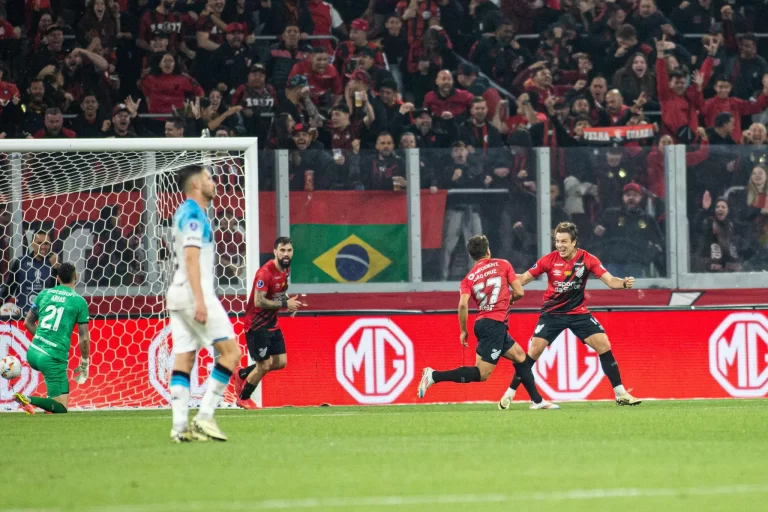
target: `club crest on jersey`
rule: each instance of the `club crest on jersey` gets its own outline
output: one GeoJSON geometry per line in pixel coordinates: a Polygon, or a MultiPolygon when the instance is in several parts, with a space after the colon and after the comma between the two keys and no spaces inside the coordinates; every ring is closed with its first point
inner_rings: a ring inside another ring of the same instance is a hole
{"type": "Polygon", "coordinates": [[[575,274],[577,276],[575,277],[581,278],[584,274],[585,268],[586,267],[582,266],[580,267],[579,267],[575,274]]]}

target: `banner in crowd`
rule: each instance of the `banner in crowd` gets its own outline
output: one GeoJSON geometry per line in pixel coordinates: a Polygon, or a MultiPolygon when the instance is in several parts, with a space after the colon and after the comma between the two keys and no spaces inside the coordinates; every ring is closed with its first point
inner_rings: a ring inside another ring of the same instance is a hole
{"type": "MultiPolygon", "coordinates": [[[[372,247],[394,262],[385,269],[379,269],[377,281],[398,281],[403,273],[402,266],[407,264],[407,208],[405,192],[375,191],[314,191],[316,192],[290,192],[290,216],[292,235],[300,241],[302,249],[323,247],[322,252],[312,255],[311,261],[332,249],[339,243],[361,247],[367,254],[372,247]],[[348,240],[354,234],[358,239],[348,240]]],[[[146,224],[142,217],[146,209],[141,191],[129,192],[75,193],[25,200],[23,204],[23,220],[28,225],[63,233],[78,227],[89,226],[101,219],[105,208],[118,205],[119,225],[127,237],[137,225],[146,224]]],[[[434,194],[423,190],[421,194],[422,249],[439,249],[442,245],[442,229],[447,191],[441,190],[434,194]]],[[[276,236],[277,216],[275,192],[259,192],[260,253],[271,253],[276,236]]],[[[231,191],[220,185],[213,204],[216,215],[230,209],[239,220],[245,220],[245,202],[241,190],[231,191]]],[[[157,208],[161,218],[168,222],[183,198],[180,193],[160,193],[157,208]]],[[[321,260],[319,265],[308,265],[315,279],[295,282],[342,282],[340,274],[321,260]]],[[[383,262],[370,252],[369,271],[361,276],[371,280],[376,266],[371,261],[383,262]]],[[[364,282],[361,278],[347,281],[364,282]]],[[[331,252],[326,259],[334,259],[331,252]]],[[[354,270],[349,276],[356,276],[354,270]]],[[[347,249],[353,252],[360,249],[347,249]]]]}
{"type": "MultiPolygon", "coordinates": [[[[286,369],[267,375],[258,399],[264,407],[419,403],[416,392],[422,369],[426,366],[444,370],[475,363],[473,335],[468,348],[461,348],[456,318],[454,314],[404,315],[382,316],[305,316],[281,318],[289,357],[286,369]]],[[[608,334],[626,387],[640,398],[677,399],[706,398],[752,398],[768,396],[768,318],[761,312],[727,311],[615,312],[596,315],[608,334]]],[[[91,377],[82,387],[70,381],[72,407],[155,407],[168,405],[168,385],[173,362],[171,335],[164,320],[155,319],[94,320],[90,329],[92,338],[91,377]]],[[[535,367],[536,380],[543,394],[554,401],[613,399],[612,389],[601,369],[598,356],[567,331],[545,351],[535,367]]],[[[430,389],[424,402],[498,401],[508,385],[514,368],[507,360],[501,360],[488,382],[463,385],[445,382],[430,389]]],[[[15,409],[12,393],[45,394],[41,376],[25,365],[21,377],[13,381],[0,380],[0,410],[15,409]]],[[[13,354],[25,362],[29,335],[20,322],[0,323],[0,355],[13,354]]],[[[537,314],[521,313],[510,316],[510,333],[525,347],[536,325],[537,314]]],[[[202,396],[212,363],[210,354],[200,355],[191,379],[193,403],[202,396]]],[[[235,400],[230,387],[225,394],[225,402],[230,404],[235,400]]],[[[237,319],[234,324],[242,344],[242,323],[237,319]]],[[[78,360],[77,356],[69,362],[70,379],[78,360]]],[[[516,398],[527,399],[522,387],[516,398]]]]}
{"type": "Polygon", "coordinates": [[[587,128],[584,129],[584,140],[590,142],[611,143],[615,142],[620,143],[635,140],[652,138],[656,135],[652,124],[643,124],[641,125],[633,125],[587,128]]]}

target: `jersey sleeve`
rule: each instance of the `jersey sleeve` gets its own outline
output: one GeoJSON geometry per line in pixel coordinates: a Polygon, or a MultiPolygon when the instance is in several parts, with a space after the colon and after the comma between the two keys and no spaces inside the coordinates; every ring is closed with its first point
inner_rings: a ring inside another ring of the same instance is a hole
{"type": "Polygon", "coordinates": [[[585,263],[589,271],[598,278],[602,277],[607,271],[603,266],[598,258],[588,252],[585,258],[585,263]]]}
{"type": "Polygon", "coordinates": [[[181,234],[183,247],[194,247],[201,248],[203,241],[204,226],[208,219],[203,219],[200,211],[191,210],[180,216],[178,228],[181,234]]]}
{"type": "Polygon", "coordinates": [[[549,270],[549,263],[550,259],[548,255],[539,259],[528,271],[532,276],[532,277],[537,278],[549,270]]]}
{"type": "Polygon", "coordinates": [[[506,267],[505,271],[507,280],[509,285],[511,285],[514,281],[518,280],[518,277],[514,269],[512,264],[510,262],[506,262],[506,267]]]}
{"type": "Polygon", "coordinates": [[[81,305],[77,315],[76,322],[79,324],[87,324],[89,321],[88,303],[82,298],[80,300],[81,305]]]}
{"type": "Polygon", "coordinates": [[[267,293],[271,284],[271,273],[267,270],[262,268],[258,270],[254,279],[254,284],[253,286],[254,290],[267,293]]]}
{"type": "Polygon", "coordinates": [[[30,311],[36,316],[39,316],[39,308],[42,302],[43,297],[47,294],[46,290],[42,290],[36,297],[33,303],[30,307],[30,311]]]}

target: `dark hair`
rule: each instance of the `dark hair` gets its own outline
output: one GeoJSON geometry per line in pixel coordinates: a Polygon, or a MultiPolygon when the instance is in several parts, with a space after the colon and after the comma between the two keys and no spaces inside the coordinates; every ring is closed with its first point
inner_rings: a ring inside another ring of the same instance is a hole
{"type": "Polygon", "coordinates": [[[179,186],[182,191],[186,191],[186,188],[190,179],[198,175],[203,172],[204,168],[199,165],[191,165],[181,168],[177,173],[177,181],[179,186]]]}
{"type": "Polygon", "coordinates": [[[484,257],[488,254],[489,246],[489,241],[485,235],[478,235],[471,237],[467,244],[467,250],[470,256],[476,261],[484,257]]]}
{"type": "Polygon", "coordinates": [[[475,96],[473,99],[473,107],[475,104],[482,103],[486,103],[486,99],[484,97],[480,96],[475,96]]]}
{"type": "Polygon", "coordinates": [[[679,69],[675,69],[668,72],[668,78],[669,80],[676,79],[686,79],[687,75],[685,72],[679,69]]]}
{"type": "Polygon", "coordinates": [[[398,86],[395,80],[393,79],[387,78],[383,80],[382,80],[378,88],[379,91],[384,88],[388,88],[391,89],[396,92],[398,91],[398,86]]]}
{"type": "Polygon", "coordinates": [[[717,84],[717,82],[728,82],[730,85],[730,80],[728,76],[724,74],[718,74],[715,78],[714,83],[717,84]]]}
{"type": "Polygon", "coordinates": [[[277,238],[276,239],[274,243],[274,247],[275,251],[280,245],[284,245],[291,244],[292,246],[292,241],[290,237],[282,236],[277,238]]]}
{"type": "Polygon", "coordinates": [[[569,234],[572,241],[578,241],[578,228],[574,223],[566,221],[567,222],[560,222],[554,230],[553,237],[558,233],[564,233],[569,234]]]}
{"type": "Polygon", "coordinates": [[[326,48],[322,46],[317,46],[313,48],[311,52],[313,55],[320,54],[325,54],[329,53],[327,49],[328,48],[326,48]]]}
{"type": "Polygon", "coordinates": [[[178,129],[187,127],[186,126],[186,124],[185,120],[178,117],[173,117],[169,119],[165,122],[169,122],[173,124],[174,128],[178,129]]]}
{"type": "Polygon", "coordinates": [[[637,37],[637,31],[631,24],[625,24],[618,27],[616,31],[616,38],[627,39],[632,39],[637,37]]]}
{"type": "Polygon", "coordinates": [[[51,107],[45,110],[45,116],[49,116],[62,115],[62,114],[61,110],[57,107],[51,107]]]}
{"type": "Polygon", "coordinates": [[[35,236],[41,235],[46,237],[47,238],[49,237],[49,233],[41,228],[34,233],[34,237],[35,236]]]}
{"type": "Polygon", "coordinates": [[[731,112],[721,112],[715,117],[714,124],[715,128],[720,128],[730,122],[733,118],[731,112]]]}
{"type": "Polygon", "coordinates": [[[66,262],[60,264],[57,273],[57,277],[61,284],[72,284],[74,281],[76,273],[76,267],[71,263],[66,262]]]}
{"type": "Polygon", "coordinates": [[[589,116],[587,116],[582,114],[577,116],[574,119],[574,124],[576,124],[582,122],[586,122],[592,125],[592,121],[589,116]]]}
{"type": "Polygon", "coordinates": [[[181,70],[179,60],[169,51],[164,51],[152,57],[151,61],[149,66],[151,75],[159,75],[163,74],[163,73],[160,67],[160,64],[165,55],[169,55],[173,58],[174,62],[174,68],[171,74],[173,75],[177,75],[181,74],[181,70]]]}
{"type": "Polygon", "coordinates": [[[290,21],[286,23],[282,32],[283,33],[290,27],[296,27],[300,32],[301,30],[298,23],[290,21]]]}
{"type": "Polygon", "coordinates": [[[378,140],[382,137],[387,136],[391,137],[394,142],[394,138],[393,136],[390,132],[386,131],[381,131],[377,136],[376,140],[378,143],[378,140]]]}

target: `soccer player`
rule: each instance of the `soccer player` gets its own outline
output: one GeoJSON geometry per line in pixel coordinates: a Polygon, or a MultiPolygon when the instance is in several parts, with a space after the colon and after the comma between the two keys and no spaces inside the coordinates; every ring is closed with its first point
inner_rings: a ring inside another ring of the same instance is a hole
{"type": "Polygon", "coordinates": [[[34,406],[50,413],[68,413],[69,384],[67,374],[68,358],[74,324],[78,324],[80,363],[74,373],[76,382],[81,385],[87,381],[90,349],[90,340],[88,328],[89,316],[87,303],[74,289],[77,276],[75,266],[69,263],[63,263],[59,266],[57,278],[58,285],[52,288],[42,290],[37,296],[24,321],[24,325],[34,335],[27,354],[27,360],[31,368],[42,373],[47,389],[48,397],[25,396],[19,393],[14,394],[14,399],[28,415],[35,414],[34,406]]]}
{"type": "Polygon", "coordinates": [[[226,442],[227,437],[216,424],[213,417],[224,391],[241,356],[232,325],[224,308],[216,295],[214,282],[214,242],[213,233],[206,209],[215,196],[215,185],[208,169],[197,165],[190,165],[178,170],[178,183],[185,196],[185,200],[174,213],[172,230],[175,272],[166,297],[166,304],[169,314],[175,360],[170,385],[173,421],[171,440],[178,443],[210,439],[226,442]],[[219,355],[208,381],[206,391],[201,401],[199,411],[189,428],[188,423],[188,407],[190,395],[190,375],[199,349],[215,345],[219,355]]]}
{"type": "Polygon", "coordinates": [[[523,364],[526,359],[524,351],[511,337],[507,330],[507,322],[510,300],[517,300],[523,296],[524,292],[512,266],[507,260],[491,258],[488,239],[483,234],[470,238],[467,247],[469,254],[476,263],[461,283],[458,313],[461,332],[460,339],[461,344],[466,347],[468,335],[467,328],[468,307],[471,296],[477,304],[478,310],[474,327],[474,333],[478,340],[475,366],[466,366],[447,371],[436,371],[429,367],[425,368],[418,388],[418,397],[423,398],[429,387],[436,383],[447,381],[461,383],[477,382],[487,380],[501,357],[511,360],[522,380],[532,400],[531,409],[560,409],[557,405],[544,401],[536,388],[531,367],[523,364]],[[513,295],[509,290],[511,285],[513,295]]]}
{"type": "Polygon", "coordinates": [[[247,304],[244,322],[246,330],[245,336],[249,353],[255,363],[245,368],[240,368],[235,374],[235,392],[237,396],[236,405],[246,409],[256,409],[256,405],[250,398],[259,383],[268,372],[284,369],[287,363],[285,342],[282,332],[278,325],[277,313],[281,309],[286,309],[293,314],[304,304],[296,297],[288,298],[287,292],[291,261],[293,256],[293,246],[289,237],[278,237],[274,244],[274,258],[261,267],[255,275],[252,292],[247,304]]]}
{"type": "MultiPolygon", "coordinates": [[[[581,341],[597,351],[604,372],[614,389],[617,405],[638,406],[641,402],[626,391],[622,383],[618,366],[612,352],[610,343],[600,323],[594,318],[585,305],[584,291],[589,275],[593,274],[612,289],[632,289],[636,280],[632,277],[618,278],[611,275],[595,256],[582,249],[577,249],[578,235],[577,227],[572,222],[561,222],[555,229],[555,251],[543,257],[519,278],[523,287],[545,273],[548,277],[548,288],[545,294],[540,316],[530,344],[524,366],[530,370],[545,348],[553,342],[563,330],[570,329],[581,341]]],[[[519,375],[520,368],[516,366],[516,373],[509,388],[499,402],[499,409],[509,409],[517,388],[528,375],[519,375]]]]}

